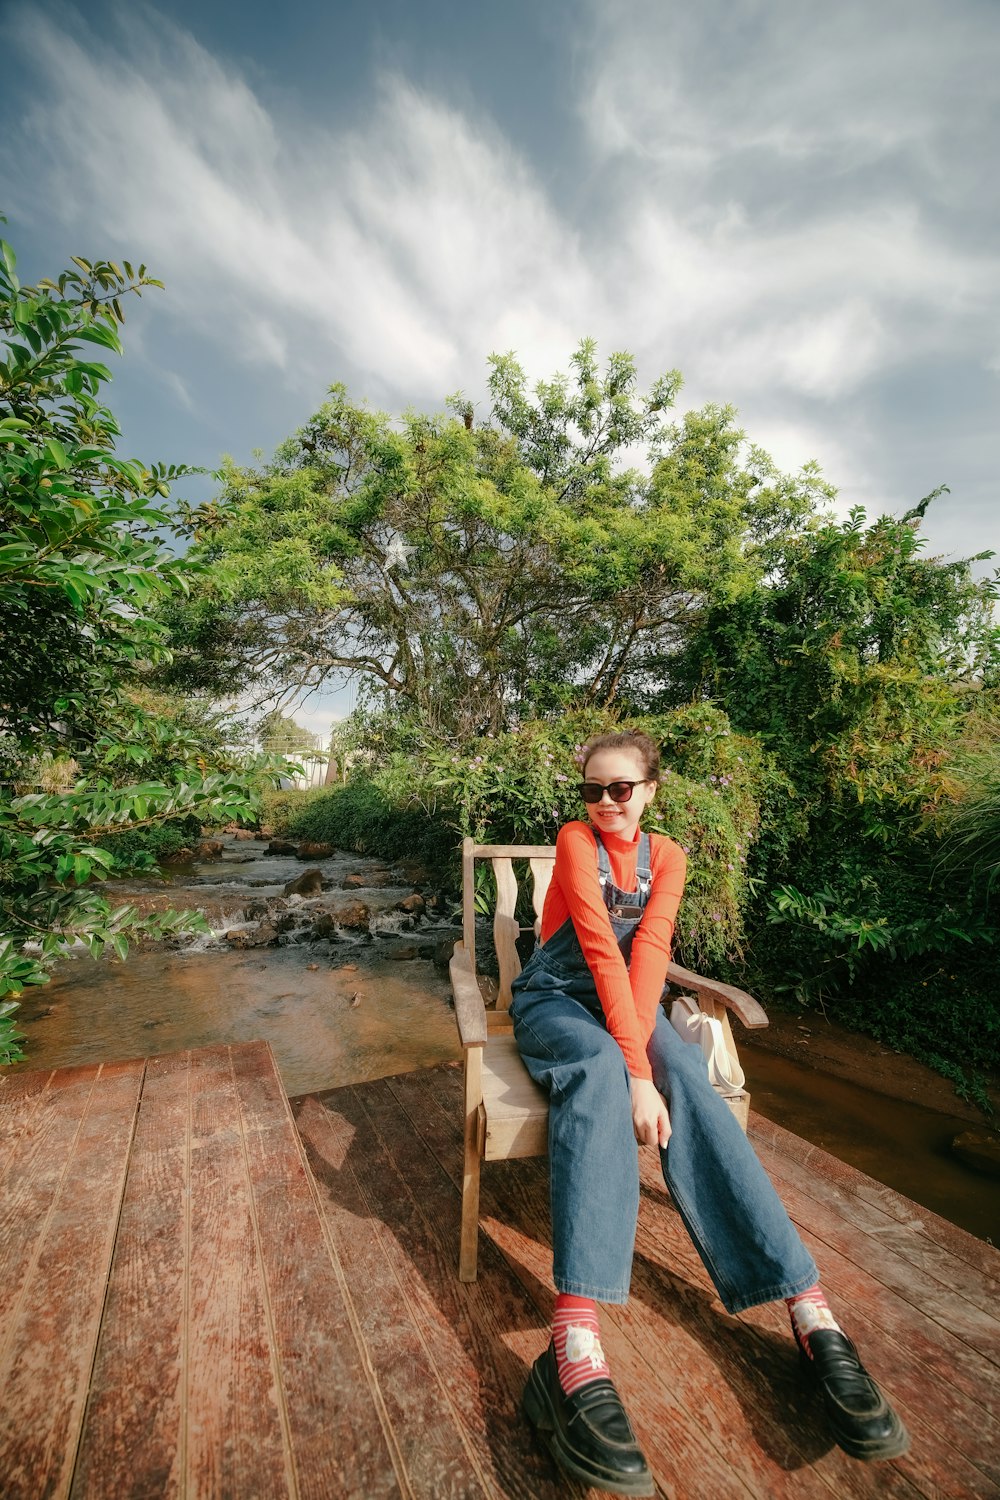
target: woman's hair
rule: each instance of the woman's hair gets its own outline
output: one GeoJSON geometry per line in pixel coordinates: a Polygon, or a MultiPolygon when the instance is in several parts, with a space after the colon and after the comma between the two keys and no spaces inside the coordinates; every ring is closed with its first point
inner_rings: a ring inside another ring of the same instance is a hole
{"type": "Polygon", "coordinates": [[[621,750],[633,752],[642,764],[646,780],[655,781],[659,780],[660,758],[659,747],[649,735],[637,730],[630,730],[601,735],[587,743],[576,758],[581,770],[585,774],[587,764],[592,756],[602,750],[621,750]]]}

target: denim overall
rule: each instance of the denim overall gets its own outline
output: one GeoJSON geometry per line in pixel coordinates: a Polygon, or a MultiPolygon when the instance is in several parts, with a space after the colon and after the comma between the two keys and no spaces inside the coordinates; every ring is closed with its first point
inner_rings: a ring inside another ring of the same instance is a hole
{"type": "MultiPolygon", "coordinates": [[[[512,1017],[516,1042],[529,1074],[549,1093],[550,1194],[556,1290],[609,1303],[624,1303],[628,1297],[639,1201],[638,1149],[633,1133],[629,1074],[621,1049],[607,1030],[600,1000],[570,917],[543,945],[538,945],[513,985],[512,1017]]],[[[668,1105],[673,1129],[667,1147],[659,1149],[663,1174],[672,1199],[724,1305],[730,1313],[803,1291],[818,1280],[818,1271],[732,1111],[711,1086],[700,1048],[682,1041],[660,1006],[647,1050],[655,1084],[668,1105]]],[[[611,926],[627,965],[652,882],[649,835],[642,833],[637,853],[637,891],[625,893],[613,884],[607,851],[595,830],[601,883],[611,926]]]]}

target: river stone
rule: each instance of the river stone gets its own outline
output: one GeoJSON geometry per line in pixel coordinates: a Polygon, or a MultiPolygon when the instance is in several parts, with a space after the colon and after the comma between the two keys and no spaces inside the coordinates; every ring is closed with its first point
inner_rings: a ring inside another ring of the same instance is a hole
{"type": "Polygon", "coordinates": [[[434,946],[432,956],[435,968],[443,974],[448,974],[450,963],[454,953],[455,939],[450,937],[439,941],[434,946]]]}
{"type": "Polygon", "coordinates": [[[255,948],[272,945],[278,941],[278,931],[270,922],[261,922],[255,930],[233,930],[225,934],[226,940],[232,947],[241,948],[255,948]]]}
{"type": "Polygon", "coordinates": [[[418,947],[414,945],[399,945],[391,948],[385,955],[388,960],[401,962],[415,960],[420,956],[418,947]]]}
{"type": "Polygon", "coordinates": [[[425,902],[423,897],[418,893],[415,892],[399,902],[396,908],[412,915],[418,915],[422,914],[425,908],[425,902]]]}
{"type": "Polygon", "coordinates": [[[170,854],[162,857],[161,863],[168,864],[177,864],[190,862],[195,857],[192,849],[187,847],[183,847],[170,854]]]}
{"type": "Polygon", "coordinates": [[[259,836],[254,830],[238,828],[232,831],[232,836],[235,841],[252,841],[257,840],[259,836]]]}
{"type": "Polygon", "coordinates": [[[391,872],[383,869],[374,869],[366,872],[356,872],[346,875],[342,882],[342,888],[347,889],[381,888],[393,884],[393,877],[391,872]]]}
{"type": "Polygon", "coordinates": [[[1000,1177],[1000,1137],[985,1130],[972,1129],[961,1133],[954,1138],[951,1144],[952,1151],[961,1160],[978,1171],[996,1177],[1000,1177]]]}
{"type": "Polygon", "coordinates": [[[311,869],[304,872],[298,877],[292,879],[284,886],[283,895],[313,896],[319,894],[322,889],[322,872],[318,869],[311,869]]]}
{"type": "Polygon", "coordinates": [[[265,851],[265,855],[280,856],[295,856],[298,851],[298,845],[289,841],[281,840],[271,840],[268,845],[265,851]]]}
{"type": "Polygon", "coordinates": [[[202,840],[195,847],[194,853],[196,858],[200,860],[207,860],[221,857],[223,848],[222,842],[218,840],[202,840]]]}
{"type": "Polygon", "coordinates": [[[344,904],[333,912],[334,920],[338,926],[353,930],[369,930],[371,914],[367,905],[359,901],[355,901],[344,904]]]}
{"type": "Polygon", "coordinates": [[[315,842],[305,841],[298,846],[296,853],[297,858],[304,861],[327,858],[335,852],[332,844],[321,842],[315,842]]]}

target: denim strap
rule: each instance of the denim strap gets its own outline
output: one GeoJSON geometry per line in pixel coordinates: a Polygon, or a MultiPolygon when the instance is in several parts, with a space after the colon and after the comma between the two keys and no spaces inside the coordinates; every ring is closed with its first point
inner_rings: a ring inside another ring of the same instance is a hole
{"type": "MultiPolygon", "coordinates": [[[[652,882],[651,859],[651,845],[648,833],[641,832],[637,853],[637,867],[636,872],[638,904],[644,906],[650,893],[652,882]]],[[[602,892],[607,900],[609,884],[613,886],[609,856],[599,829],[593,830],[597,847],[598,861],[598,877],[602,892]]]]}

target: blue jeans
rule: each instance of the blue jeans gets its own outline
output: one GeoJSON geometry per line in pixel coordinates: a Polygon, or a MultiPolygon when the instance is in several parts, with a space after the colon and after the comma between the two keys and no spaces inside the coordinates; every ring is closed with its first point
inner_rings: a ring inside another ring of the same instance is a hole
{"type": "MultiPolygon", "coordinates": [[[[633,1135],[629,1076],[621,1049],[607,1031],[589,972],[575,973],[559,960],[569,956],[556,933],[552,948],[537,949],[516,983],[511,1011],[516,1042],[529,1073],[549,1094],[550,1192],[556,1290],[610,1303],[623,1303],[628,1297],[639,1200],[638,1148],[633,1135]]],[[[732,1312],[799,1293],[818,1281],[818,1271],[732,1111],[711,1086],[700,1049],[681,1040],[661,1008],[647,1051],[655,1083],[668,1105],[673,1130],[668,1145],[660,1150],[662,1169],[671,1197],[727,1311],[732,1312]]]]}

